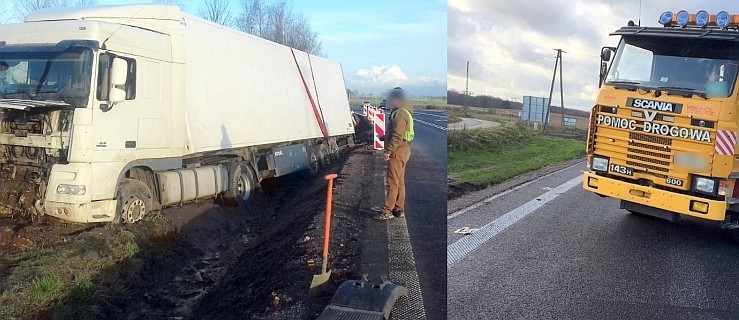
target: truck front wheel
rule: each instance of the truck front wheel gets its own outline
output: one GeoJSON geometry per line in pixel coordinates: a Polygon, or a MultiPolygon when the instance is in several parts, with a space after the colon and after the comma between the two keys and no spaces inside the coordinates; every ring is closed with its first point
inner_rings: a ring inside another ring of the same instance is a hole
{"type": "Polygon", "coordinates": [[[145,183],[138,180],[127,178],[120,184],[117,202],[116,221],[130,224],[141,220],[152,208],[152,197],[151,192],[145,183]]]}

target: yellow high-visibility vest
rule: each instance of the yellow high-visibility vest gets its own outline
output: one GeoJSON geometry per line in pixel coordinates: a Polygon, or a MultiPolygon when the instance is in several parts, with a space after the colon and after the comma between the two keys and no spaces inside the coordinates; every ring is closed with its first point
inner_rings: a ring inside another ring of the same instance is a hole
{"type": "Polygon", "coordinates": [[[395,120],[394,119],[398,110],[402,110],[406,112],[409,118],[409,127],[407,131],[405,131],[404,136],[404,140],[407,141],[412,141],[414,138],[415,133],[414,132],[414,124],[413,117],[411,112],[407,110],[402,108],[397,108],[391,115],[391,120],[395,120]]]}

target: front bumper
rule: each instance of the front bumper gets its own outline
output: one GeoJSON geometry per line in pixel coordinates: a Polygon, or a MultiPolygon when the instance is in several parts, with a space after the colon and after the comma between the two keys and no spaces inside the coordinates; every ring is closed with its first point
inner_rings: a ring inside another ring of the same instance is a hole
{"type": "Polygon", "coordinates": [[[602,195],[636,203],[685,215],[709,220],[720,221],[724,221],[728,204],[724,201],[711,200],[639,185],[597,175],[591,172],[584,173],[583,185],[584,189],[602,195]],[[690,205],[693,200],[702,202],[708,204],[708,213],[699,213],[690,210],[690,205]],[[589,179],[597,179],[597,187],[590,187],[589,179]]]}
{"type": "Polygon", "coordinates": [[[64,220],[81,223],[106,222],[113,221],[117,202],[116,200],[104,200],[85,203],[72,203],[54,202],[46,201],[44,204],[45,214],[64,220]]]}

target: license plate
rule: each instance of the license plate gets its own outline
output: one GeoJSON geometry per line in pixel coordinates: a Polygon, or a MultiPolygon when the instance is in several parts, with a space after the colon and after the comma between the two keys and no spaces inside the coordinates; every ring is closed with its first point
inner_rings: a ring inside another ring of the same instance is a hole
{"type": "Polygon", "coordinates": [[[683,186],[683,180],[679,179],[672,178],[668,177],[667,179],[666,177],[666,184],[678,186],[683,186]]]}
{"type": "Polygon", "coordinates": [[[614,164],[610,164],[609,171],[624,175],[633,176],[634,169],[625,166],[614,164]]]}

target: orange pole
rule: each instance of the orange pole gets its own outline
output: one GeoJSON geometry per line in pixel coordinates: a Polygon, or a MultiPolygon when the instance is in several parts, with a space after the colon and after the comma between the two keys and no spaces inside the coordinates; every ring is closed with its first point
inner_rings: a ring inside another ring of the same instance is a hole
{"type": "Polygon", "coordinates": [[[324,230],[323,256],[322,262],[323,272],[325,274],[327,267],[327,261],[329,245],[330,237],[331,210],[332,206],[332,198],[333,180],[339,176],[336,174],[330,174],[325,176],[325,179],[328,180],[328,185],[326,207],[326,214],[324,230]]]}

